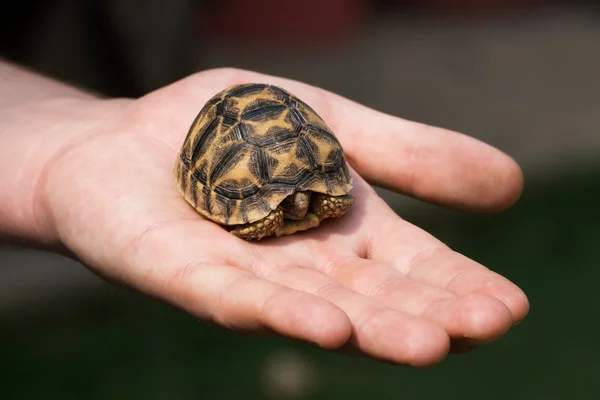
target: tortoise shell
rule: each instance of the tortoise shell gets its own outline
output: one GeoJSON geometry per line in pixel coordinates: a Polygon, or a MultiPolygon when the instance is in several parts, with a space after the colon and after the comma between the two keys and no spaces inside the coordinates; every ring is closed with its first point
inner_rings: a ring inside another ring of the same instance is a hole
{"type": "Polygon", "coordinates": [[[183,144],[175,165],[174,174],[178,189],[185,199],[201,214],[213,221],[225,225],[236,225],[254,222],[265,217],[287,197],[297,191],[312,191],[335,196],[347,194],[352,189],[352,181],[341,145],[324,121],[313,109],[289,92],[273,85],[250,83],[232,86],[218,93],[205,104],[193,122],[183,144]]]}

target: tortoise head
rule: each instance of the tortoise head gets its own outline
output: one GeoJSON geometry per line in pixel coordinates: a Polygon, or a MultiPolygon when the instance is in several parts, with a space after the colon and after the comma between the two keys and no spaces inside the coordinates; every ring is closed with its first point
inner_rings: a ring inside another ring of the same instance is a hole
{"type": "Polygon", "coordinates": [[[286,197],[280,205],[283,211],[284,218],[289,219],[296,220],[300,220],[304,218],[310,206],[311,195],[311,191],[300,191],[292,194],[286,197]]]}

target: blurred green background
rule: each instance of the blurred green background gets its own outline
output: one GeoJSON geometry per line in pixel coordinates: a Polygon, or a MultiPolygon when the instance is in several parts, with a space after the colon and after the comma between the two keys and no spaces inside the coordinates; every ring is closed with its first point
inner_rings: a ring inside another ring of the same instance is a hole
{"type": "Polygon", "coordinates": [[[457,250],[495,270],[523,288],[532,303],[530,315],[499,341],[466,354],[452,356],[434,368],[416,370],[354,357],[331,354],[282,339],[250,338],[206,324],[166,305],[98,279],[79,264],[56,255],[0,246],[0,399],[435,399],[440,397],[470,399],[600,399],[600,384],[595,367],[600,357],[598,296],[600,226],[600,18],[597,7],[575,2],[526,1],[358,1],[306,2],[298,18],[309,19],[286,30],[277,22],[291,17],[287,8],[278,8],[268,1],[253,2],[263,26],[251,35],[239,35],[249,29],[235,12],[245,6],[236,2],[154,1],[20,1],[12,14],[3,13],[2,55],[44,71],[53,76],[110,95],[137,96],[191,72],[218,66],[235,66],[285,76],[321,86],[378,109],[407,118],[464,132],[494,145],[512,155],[525,169],[526,187],[522,198],[513,209],[495,215],[474,215],[442,209],[381,190],[382,195],[400,216],[432,233],[457,250]]]}

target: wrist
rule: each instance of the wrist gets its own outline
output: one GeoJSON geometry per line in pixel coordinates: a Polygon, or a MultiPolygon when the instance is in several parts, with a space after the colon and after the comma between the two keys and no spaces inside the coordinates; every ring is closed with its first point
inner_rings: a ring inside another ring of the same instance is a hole
{"type": "Polygon", "coordinates": [[[46,193],[45,178],[64,152],[115,110],[119,101],[102,99],[46,79],[0,64],[0,145],[0,242],[7,242],[19,245],[32,246],[55,249],[61,247],[54,220],[45,200],[46,193]]]}

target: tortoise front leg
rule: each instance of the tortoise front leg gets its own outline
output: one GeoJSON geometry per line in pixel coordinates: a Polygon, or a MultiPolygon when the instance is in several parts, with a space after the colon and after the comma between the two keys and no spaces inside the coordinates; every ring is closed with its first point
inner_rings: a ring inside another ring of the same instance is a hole
{"type": "Polygon", "coordinates": [[[283,212],[281,208],[277,208],[264,218],[255,222],[237,226],[236,228],[231,231],[232,234],[245,240],[260,240],[265,237],[271,236],[283,226],[283,212]]]}
{"type": "Polygon", "coordinates": [[[312,193],[311,209],[321,220],[327,218],[338,218],[345,214],[350,207],[354,204],[355,198],[349,194],[340,196],[334,196],[318,193],[312,193]]]}

